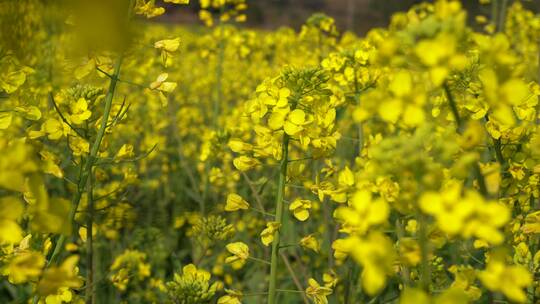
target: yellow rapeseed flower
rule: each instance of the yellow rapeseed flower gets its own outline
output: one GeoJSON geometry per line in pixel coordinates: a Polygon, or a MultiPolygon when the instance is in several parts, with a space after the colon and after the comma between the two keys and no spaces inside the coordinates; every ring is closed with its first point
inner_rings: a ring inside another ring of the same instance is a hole
{"type": "Polygon", "coordinates": [[[276,222],[267,222],[266,227],[261,233],[261,237],[262,243],[266,246],[270,245],[273,241],[275,232],[281,227],[280,223],[276,222]]]}
{"type": "Polygon", "coordinates": [[[309,215],[309,211],[312,207],[312,203],[310,200],[302,199],[295,199],[289,206],[289,210],[293,213],[294,217],[298,219],[300,221],[304,221],[308,219],[310,214],[309,215]]]}
{"type": "Polygon", "coordinates": [[[241,210],[239,209],[247,210],[250,206],[248,202],[244,200],[241,196],[235,193],[230,193],[229,195],[228,193],[226,204],[224,210],[229,212],[236,211],[241,210]]]}
{"type": "Polygon", "coordinates": [[[333,293],[331,288],[319,285],[317,281],[311,277],[308,281],[308,286],[305,291],[307,296],[314,301],[315,304],[327,304],[328,302],[327,296],[333,293]]]}
{"type": "Polygon", "coordinates": [[[229,263],[234,265],[232,266],[237,269],[242,267],[246,262],[250,255],[249,252],[249,246],[242,242],[233,242],[235,243],[230,243],[226,245],[226,249],[229,253],[233,254],[225,259],[225,263],[229,263]]]}
{"type": "Polygon", "coordinates": [[[503,262],[496,260],[491,260],[488,264],[485,270],[481,271],[478,275],[480,280],[489,290],[501,292],[512,301],[521,303],[525,303],[527,299],[526,293],[522,290],[533,282],[531,274],[523,267],[518,265],[512,266],[508,266],[503,262]]]}

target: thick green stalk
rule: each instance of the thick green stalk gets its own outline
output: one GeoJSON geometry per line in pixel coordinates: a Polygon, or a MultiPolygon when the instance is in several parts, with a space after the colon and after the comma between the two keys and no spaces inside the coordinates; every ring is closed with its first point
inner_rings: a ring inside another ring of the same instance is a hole
{"type": "MultiPolygon", "coordinates": [[[[282,159],[280,165],[280,170],[276,200],[275,220],[281,226],[283,215],[284,203],[283,203],[286,179],[288,159],[288,154],[289,136],[284,133],[282,148],[282,159]]],[[[274,234],[274,239],[272,243],[271,260],[268,296],[268,304],[276,304],[276,297],[277,289],[276,291],[277,274],[279,255],[280,231],[281,227],[280,227],[274,234]]]]}
{"type": "Polygon", "coordinates": [[[87,252],[86,256],[87,262],[87,266],[85,304],[94,304],[94,263],[93,240],[94,199],[93,194],[93,179],[90,175],[89,180],[87,194],[88,195],[87,218],[87,245],[87,252]]]}
{"type": "MultiPolygon", "coordinates": [[[[92,145],[90,153],[83,168],[83,172],[78,184],[77,190],[72,199],[70,213],[68,219],[69,223],[73,223],[77,209],[83,193],[84,193],[87,183],[93,167],[97,159],[97,155],[106,130],[115,91],[118,80],[121,65],[123,60],[123,56],[120,56],[117,61],[114,68],[114,72],[112,76],[107,94],[105,98],[104,110],[101,122],[101,125],[93,144],[92,145]]],[[[58,256],[62,251],[66,239],[66,235],[61,235],[57,242],[47,265],[54,264],[58,256]]]]}
{"type": "Polygon", "coordinates": [[[431,271],[429,261],[429,241],[427,233],[427,221],[424,215],[419,212],[417,217],[419,221],[419,241],[421,254],[420,273],[420,286],[423,290],[428,292],[430,287],[431,279],[431,271]]]}
{"type": "MultiPolygon", "coordinates": [[[[88,179],[92,172],[92,169],[97,159],[97,155],[106,130],[116,86],[120,72],[120,68],[123,60],[122,54],[117,60],[114,68],[114,72],[111,78],[109,88],[105,99],[104,110],[100,128],[92,145],[90,153],[85,163],[77,186],[77,190],[72,198],[70,212],[68,218],[68,223],[74,223],[74,220],[82,195],[85,191],[87,185],[88,179]]],[[[66,235],[60,235],[56,243],[52,253],[47,263],[45,268],[48,268],[50,265],[55,264],[57,259],[63,250],[66,239],[66,235]]],[[[34,304],[38,303],[39,297],[35,295],[33,301],[34,304]]]]}
{"type": "Polygon", "coordinates": [[[499,12],[498,5],[498,1],[500,0],[492,0],[491,5],[491,22],[497,31],[498,19],[498,10],[499,12]]]}
{"type": "Polygon", "coordinates": [[[508,0],[502,0],[500,4],[500,9],[497,21],[497,26],[496,30],[497,32],[501,32],[505,30],[504,29],[506,18],[506,13],[508,4],[508,0]]]}
{"type": "MultiPolygon", "coordinates": [[[[97,157],[107,126],[112,106],[112,103],[120,73],[120,69],[123,61],[123,53],[118,58],[115,64],[113,73],[110,78],[110,83],[104,102],[103,115],[101,119],[101,124],[95,139],[91,147],[90,153],[83,168],[82,159],[81,164],[82,171],[77,186],[77,190],[72,198],[70,213],[68,219],[68,223],[74,223],[75,216],[83,193],[87,187],[87,183],[92,172],[93,167],[97,161],[97,157]]],[[[56,260],[62,251],[66,240],[66,236],[61,234],[56,243],[50,258],[45,267],[45,269],[56,262],[56,260]]],[[[135,0],[129,0],[128,12],[127,17],[127,23],[131,19],[133,12],[135,0]]],[[[37,304],[40,298],[36,295],[33,299],[33,304],[37,304]]],[[[89,231],[91,236],[91,224],[87,231],[89,231]]]]}

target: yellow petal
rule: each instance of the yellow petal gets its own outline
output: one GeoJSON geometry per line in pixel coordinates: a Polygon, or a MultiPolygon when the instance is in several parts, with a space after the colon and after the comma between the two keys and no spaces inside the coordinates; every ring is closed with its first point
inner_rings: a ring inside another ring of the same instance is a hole
{"type": "Polygon", "coordinates": [[[0,112],[0,130],[5,129],[6,129],[11,125],[12,119],[12,113],[8,112],[0,112]]]}

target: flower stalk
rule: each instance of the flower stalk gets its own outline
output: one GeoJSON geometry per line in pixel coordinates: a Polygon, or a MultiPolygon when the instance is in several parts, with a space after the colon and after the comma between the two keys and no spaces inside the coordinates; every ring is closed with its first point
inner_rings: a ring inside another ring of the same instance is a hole
{"type": "MultiPolygon", "coordinates": [[[[72,199],[70,213],[68,219],[69,222],[73,222],[82,196],[85,191],[89,177],[92,173],[92,170],[97,160],[97,155],[107,127],[108,117],[109,119],[113,99],[123,58],[122,54],[115,64],[113,77],[111,78],[109,88],[105,99],[104,110],[101,122],[101,125],[90,151],[90,153],[84,165],[82,174],[78,183],[77,190],[72,199]]],[[[61,235],[58,240],[55,246],[52,254],[48,262],[48,265],[55,263],[58,256],[63,250],[63,246],[66,240],[66,236],[61,235]]]]}
{"type": "MultiPolygon", "coordinates": [[[[283,201],[286,181],[288,158],[289,135],[285,134],[284,133],[282,147],[282,158],[280,164],[280,169],[276,199],[276,213],[275,220],[281,227],[283,215],[284,203],[283,201]]],[[[277,291],[276,287],[279,256],[280,230],[278,228],[274,234],[274,239],[272,243],[270,273],[268,295],[268,304],[275,304],[277,291]]]]}
{"type": "MultiPolygon", "coordinates": [[[[459,134],[463,134],[463,122],[459,114],[455,100],[451,92],[448,82],[444,82],[443,86],[450,106],[456,123],[456,130],[459,134]]],[[[481,171],[479,164],[476,161],[473,165],[473,173],[477,180],[480,192],[484,197],[488,197],[488,193],[486,184],[485,179],[481,171]]]]}
{"type": "Polygon", "coordinates": [[[91,175],[89,178],[88,192],[87,221],[87,230],[86,234],[87,238],[86,242],[87,248],[86,256],[87,262],[86,289],[85,299],[86,304],[94,304],[94,262],[93,239],[93,231],[94,209],[93,184],[93,179],[91,175]]]}

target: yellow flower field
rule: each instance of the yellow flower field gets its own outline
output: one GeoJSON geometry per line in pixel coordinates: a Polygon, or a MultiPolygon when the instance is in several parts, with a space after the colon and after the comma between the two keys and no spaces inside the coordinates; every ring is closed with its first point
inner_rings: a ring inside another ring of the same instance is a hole
{"type": "Polygon", "coordinates": [[[540,303],[540,15],[526,9],[526,0],[479,0],[491,14],[472,16],[458,0],[439,0],[423,3],[394,14],[386,28],[374,28],[363,37],[342,30],[323,12],[312,15],[299,30],[283,27],[271,31],[246,27],[248,0],[198,0],[200,26],[161,24],[152,19],[172,10],[185,10],[189,0],[102,0],[90,1],[0,0],[0,303],[174,303],[178,304],[299,303],[403,303],[540,303]]]}

